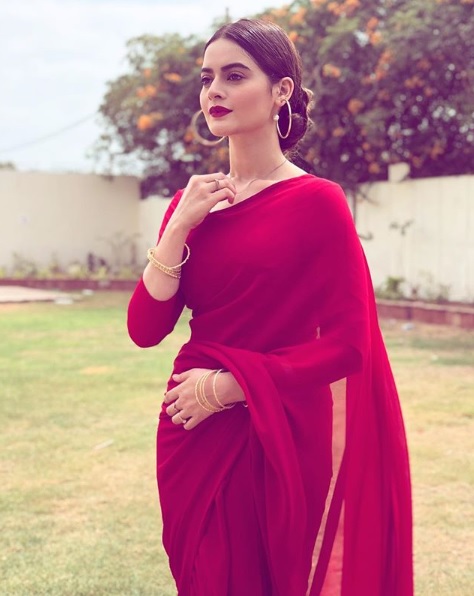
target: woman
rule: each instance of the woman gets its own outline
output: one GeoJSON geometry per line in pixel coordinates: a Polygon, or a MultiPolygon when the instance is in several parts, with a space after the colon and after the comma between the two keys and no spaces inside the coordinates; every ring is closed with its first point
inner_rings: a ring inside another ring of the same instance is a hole
{"type": "Polygon", "coordinates": [[[342,190],[332,182],[304,173],[285,156],[306,133],[310,95],[301,85],[301,60],[285,33],[277,25],[255,20],[242,20],[219,28],[206,46],[202,70],[201,108],[212,134],[229,139],[229,172],[192,176],[186,188],[176,193],[163,221],[157,246],[148,252],[149,262],[129,304],[128,327],[132,339],[142,347],[154,346],[172,331],[185,304],[192,310],[191,336],[176,358],[160,416],[157,440],[157,474],[163,519],[163,540],[180,596],[297,596],[323,594],[406,596],[412,595],[411,510],[408,458],[399,402],[377,322],[372,286],[363,253],[342,190]]]}

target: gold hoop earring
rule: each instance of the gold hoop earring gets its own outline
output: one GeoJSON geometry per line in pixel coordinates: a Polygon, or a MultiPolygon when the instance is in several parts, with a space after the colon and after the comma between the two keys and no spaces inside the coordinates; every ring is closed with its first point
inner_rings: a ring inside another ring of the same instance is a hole
{"type": "Polygon", "coordinates": [[[290,134],[292,126],[292,113],[291,106],[289,100],[285,99],[284,101],[286,104],[288,111],[288,128],[286,133],[284,136],[282,133],[279,126],[279,115],[275,115],[277,133],[281,139],[287,139],[290,134]]]}
{"type": "Polygon", "coordinates": [[[201,136],[197,129],[197,121],[199,117],[204,112],[200,108],[192,117],[190,127],[194,137],[201,144],[205,146],[212,147],[216,146],[223,141],[226,137],[222,137],[216,140],[210,140],[205,138],[201,136]]]}

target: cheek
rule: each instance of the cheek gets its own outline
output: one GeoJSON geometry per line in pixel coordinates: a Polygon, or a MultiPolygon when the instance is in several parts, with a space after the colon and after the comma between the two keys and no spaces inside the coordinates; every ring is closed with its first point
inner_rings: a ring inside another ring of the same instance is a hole
{"type": "Polygon", "coordinates": [[[199,96],[200,106],[204,111],[205,104],[207,97],[207,95],[205,87],[202,87],[199,96]]]}

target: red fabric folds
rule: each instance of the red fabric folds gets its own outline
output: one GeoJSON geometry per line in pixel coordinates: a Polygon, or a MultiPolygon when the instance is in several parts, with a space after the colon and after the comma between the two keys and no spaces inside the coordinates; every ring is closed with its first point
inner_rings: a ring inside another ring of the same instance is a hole
{"type": "MultiPolygon", "coordinates": [[[[409,596],[413,593],[410,483],[407,447],[399,401],[378,324],[372,287],[365,259],[342,190],[331,182],[308,175],[277,183],[234,207],[210,214],[188,237],[192,257],[185,266],[179,294],[168,302],[153,301],[140,282],[129,305],[129,332],[138,345],[155,345],[173,328],[184,304],[192,309],[191,336],[174,361],[175,373],[197,367],[223,368],[232,372],[246,394],[248,409],[239,406],[213,416],[189,432],[173,424],[162,409],[157,440],[157,474],[163,518],[163,540],[180,596],[292,596],[340,594],[351,596],[409,596]]],[[[164,226],[180,197],[178,192],[165,219],[164,226]]]]}

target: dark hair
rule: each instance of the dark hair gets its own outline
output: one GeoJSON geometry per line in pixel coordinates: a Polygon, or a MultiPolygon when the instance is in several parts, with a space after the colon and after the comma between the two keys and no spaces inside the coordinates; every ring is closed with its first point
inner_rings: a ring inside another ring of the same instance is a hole
{"type": "MultiPolygon", "coordinates": [[[[227,24],[218,29],[206,44],[205,48],[218,39],[226,39],[235,43],[251,56],[261,69],[269,78],[272,84],[276,83],[284,77],[290,77],[294,82],[295,87],[291,98],[292,120],[290,135],[285,139],[279,139],[282,151],[287,151],[294,148],[303,137],[310,123],[309,113],[311,105],[312,92],[302,87],[302,64],[300,56],[294,45],[282,28],[272,22],[254,19],[242,19],[235,22],[227,24]]],[[[283,133],[288,130],[288,110],[283,108],[280,113],[280,119],[279,124],[283,133]]]]}

